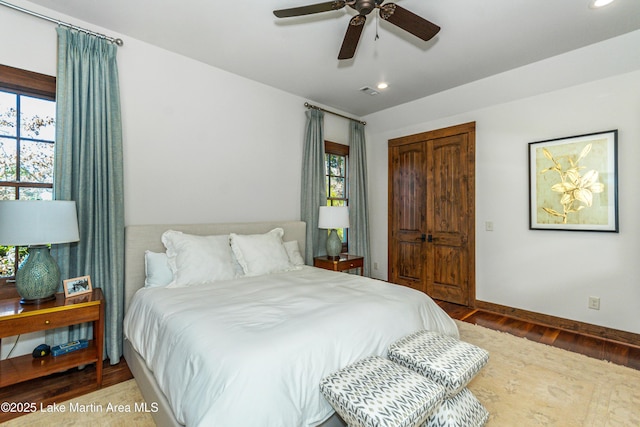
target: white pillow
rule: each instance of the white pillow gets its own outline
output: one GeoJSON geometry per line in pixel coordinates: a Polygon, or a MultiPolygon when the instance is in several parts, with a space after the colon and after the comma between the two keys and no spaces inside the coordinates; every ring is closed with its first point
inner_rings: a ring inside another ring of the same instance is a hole
{"type": "Polygon", "coordinates": [[[290,262],[286,251],[281,240],[284,234],[283,228],[277,228],[264,234],[246,235],[240,235],[231,233],[229,238],[233,252],[237,260],[241,266],[246,276],[254,276],[289,270],[293,267],[290,262]]]}
{"type": "Polygon", "coordinates": [[[147,250],[145,253],[145,287],[164,287],[171,283],[173,279],[173,274],[169,266],[166,253],[158,253],[147,250]]]}
{"type": "Polygon", "coordinates": [[[196,285],[214,281],[231,279],[235,277],[232,253],[230,248],[228,235],[200,236],[185,234],[179,231],[169,230],[162,235],[162,241],[167,249],[167,254],[169,266],[173,274],[173,280],[167,287],[182,287],[196,285]]]}
{"type": "Polygon", "coordinates": [[[283,243],[291,264],[295,266],[301,266],[305,264],[304,260],[299,249],[298,242],[296,241],[288,241],[283,243]]]}

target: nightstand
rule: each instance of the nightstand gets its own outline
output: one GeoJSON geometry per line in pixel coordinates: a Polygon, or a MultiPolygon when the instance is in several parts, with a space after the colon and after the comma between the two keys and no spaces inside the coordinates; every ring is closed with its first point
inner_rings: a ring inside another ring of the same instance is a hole
{"type": "Polygon", "coordinates": [[[314,267],[317,267],[329,270],[338,271],[342,271],[359,268],[360,270],[360,275],[363,275],[364,257],[355,255],[342,254],[337,258],[325,256],[314,257],[314,267]]]}
{"type": "Polygon", "coordinates": [[[104,329],[104,300],[102,290],[96,287],[92,292],[65,299],[64,293],[58,293],[55,300],[36,305],[20,304],[20,297],[16,294],[15,298],[0,299],[0,338],[72,325],[88,322],[93,322],[93,331],[94,339],[89,341],[89,347],[55,357],[50,355],[40,358],[34,358],[29,354],[0,361],[0,388],[39,377],[63,371],[86,364],[96,363],[97,384],[99,388],[102,384],[102,364],[104,329]]]}

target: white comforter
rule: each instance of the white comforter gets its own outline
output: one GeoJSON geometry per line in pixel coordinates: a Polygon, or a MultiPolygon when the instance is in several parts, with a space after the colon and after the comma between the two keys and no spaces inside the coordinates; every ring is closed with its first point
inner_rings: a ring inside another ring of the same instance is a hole
{"type": "Polygon", "coordinates": [[[125,336],[144,358],[169,402],[178,421],[189,426],[221,426],[225,427],[258,426],[316,426],[332,415],[333,409],[320,394],[319,383],[321,378],[355,361],[370,355],[385,355],[388,345],[403,336],[419,329],[436,330],[457,337],[457,326],[428,296],[408,288],[358,276],[305,267],[301,270],[213,283],[196,287],[172,289],[162,288],[141,289],[134,297],[124,323],[125,336]]]}

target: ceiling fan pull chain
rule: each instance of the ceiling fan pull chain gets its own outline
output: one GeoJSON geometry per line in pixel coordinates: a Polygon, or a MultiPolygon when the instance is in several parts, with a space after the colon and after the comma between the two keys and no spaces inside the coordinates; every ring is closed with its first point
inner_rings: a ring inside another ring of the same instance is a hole
{"type": "Polygon", "coordinates": [[[379,15],[376,15],[376,32],[374,40],[378,40],[379,38],[378,29],[379,19],[379,15]]]}

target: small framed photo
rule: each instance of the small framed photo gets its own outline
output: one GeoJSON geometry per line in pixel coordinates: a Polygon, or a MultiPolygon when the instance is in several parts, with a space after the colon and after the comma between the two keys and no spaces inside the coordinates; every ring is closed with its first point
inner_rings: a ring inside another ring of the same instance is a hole
{"type": "Polygon", "coordinates": [[[65,297],[66,298],[72,297],[92,292],[92,288],[90,276],[83,276],[79,277],[63,280],[63,285],[65,297]]]}
{"type": "Polygon", "coordinates": [[[618,232],[618,182],[617,159],[617,130],[603,132],[529,143],[530,213],[530,229],[547,230],[591,231],[618,232]]]}

